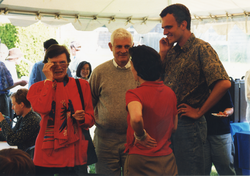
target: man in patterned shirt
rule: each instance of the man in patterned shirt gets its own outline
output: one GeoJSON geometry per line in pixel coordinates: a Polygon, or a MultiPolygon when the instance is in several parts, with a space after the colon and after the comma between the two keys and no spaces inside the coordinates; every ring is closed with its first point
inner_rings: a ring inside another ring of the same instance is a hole
{"type": "Polygon", "coordinates": [[[26,151],[29,147],[31,147],[35,145],[35,141],[38,134],[40,128],[39,124],[41,119],[39,115],[32,110],[30,102],[28,101],[26,97],[28,92],[28,89],[19,89],[19,90],[11,95],[12,107],[16,114],[19,118],[16,124],[13,129],[10,125],[9,125],[7,121],[3,116],[1,112],[0,113],[0,126],[2,127],[2,131],[5,138],[8,144],[11,145],[18,146],[18,150],[19,149],[26,151]]]}
{"type": "Polygon", "coordinates": [[[207,129],[206,121],[204,115],[212,106],[216,104],[230,87],[231,85],[229,78],[214,49],[207,43],[195,37],[190,30],[191,17],[188,8],[181,4],[174,4],[165,8],[160,15],[162,19],[162,27],[164,30],[164,34],[168,37],[160,39],[160,53],[164,66],[164,83],[171,88],[176,93],[177,99],[179,119],[177,130],[172,137],[173,141],[173,148],[176,159],[179,175],[201,175],[205,174],[205,170],[204,145],[206,141],[207,129]]]}

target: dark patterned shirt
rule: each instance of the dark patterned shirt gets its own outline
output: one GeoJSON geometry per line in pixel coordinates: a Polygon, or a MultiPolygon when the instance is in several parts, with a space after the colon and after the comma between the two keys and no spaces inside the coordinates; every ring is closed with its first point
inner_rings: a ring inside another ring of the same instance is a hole
{"type": "Polygon", "coordinates": [[[39,124],[40,126],[41,117],[36,113],[32,110],[24,117],[20,117],[17,122],[13,129],[11,127],[6,120],[3,120],[1,123],[3,135],[4,135],[8,144],[11,145],[18,146],[18,148],[25,151],[28,148],[35,145],[35,141],[39,131],[40,127],[39,124]]]}
{"type": "Polygon", "coordinates": [[[197,38],[196,38],[193,33],[186,43],[181,48],[178,44],[171,49],[164,60],[164,66],[165,70],[164,81],[165,85],[169,86],[176,93],[177,99],[177,104],[185,103],[195,108],[200,108],[209,96],[210,92],[209,88],[215,81],[229,79],[228,75],[219,59],[217,54],[210,44],[202,40],[197,38]]]}

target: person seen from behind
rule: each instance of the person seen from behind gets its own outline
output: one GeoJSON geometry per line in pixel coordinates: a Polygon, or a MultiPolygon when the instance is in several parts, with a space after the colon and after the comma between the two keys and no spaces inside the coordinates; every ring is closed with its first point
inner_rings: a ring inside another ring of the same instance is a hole
{"type": "Polygon", "coordinates": [[[128,50],[131,56],[131,70],[134,76],[134,79],[141,84],[137,88],[128,90],[126,94],[126,102],[128,113],[127,121],[128,125],[127,134],[127,140],[125,152],[128,153],[125,163],[124,175],[132,176],[137,175],[177,175],[178,173],[174,154],[170,146],[171,142],[170,138],[172,133],[177,129],[178,116],[177,109],[177,100],[174,92],[168,87],[164,85],[160,79],[162,71],[161,59],[159,54],[154,49],[144,45],[143,46],[133,47],[128,50]]]}
{"type": "Polygon", "coordinates": [[[4,149],[0,150],[0,175],[3,176],[34,176],[36,172],[35,170],[35,166],[32,160],[28,154],[28,153],[25,152],[19,149],[14,149],[10,148],[8,149],[4,149]]]}

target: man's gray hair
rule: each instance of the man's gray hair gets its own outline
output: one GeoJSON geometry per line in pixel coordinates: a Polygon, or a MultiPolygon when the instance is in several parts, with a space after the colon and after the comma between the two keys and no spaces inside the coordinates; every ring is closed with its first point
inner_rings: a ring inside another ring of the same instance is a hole
{"type": "Polygon", "coordinates": [[[114,40],[118,38],[121,39],[127,38],[131,38],[131,46],[133,43],[133,37],[131,33],[125,29],[121,28],[119,28],[114,31],[113,32],[111,35],[111,42],[112,46],[114,44],[114,40]]]}

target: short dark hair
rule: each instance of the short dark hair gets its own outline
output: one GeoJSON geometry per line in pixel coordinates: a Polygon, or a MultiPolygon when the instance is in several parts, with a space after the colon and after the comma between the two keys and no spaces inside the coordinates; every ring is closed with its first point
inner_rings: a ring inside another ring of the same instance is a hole
{"type": "Polygon", "coordinates": [[[77,77],[81,77],[81,73],[80,75],[81,70],[85,64],[88,64],[89,66],[90,74],[89,72],[88,78],[89,78],[92,72],[91,64],[90,63],[86,61],[81,61],[83,62],[80,62],[78,66],[76,71],[76,75],[77,77]]]}
{"type": "Polygon", "coordinates": [[[20,104],[22,102],[24,103],[25,107],[30,108],[31,106],[30,102],[27,100],[27,97],[28,89],[24,88],[20,88],[22,89],[18,89],[16,93],[15,91],[11,96],[11,98],[14,97],[16,102],[16,103],[20,104]]]}
{"type": "Polygon", "coordinates": [[[142,46],[133,47],[129,49],[129,52],[131,56],[131,60],[133,64],[134,68],[137,72],[137,75],[143,79],[143,80],[150,81],[155,81],[159,79],[161,75],[162,71],[162,64],[160,56],[158,52],[152,48],[144,45],[140,45],[142,46]]]}
{"type": "Polygon", "coordinates": [[[50,46],[54,44],[58,44],[58,43],[55,39],[51,38],[52,39],[46,40],[43,44],[45,49],[47,50],[50,46]]]}
{"type": "Polygon", "coordinates": [[[65,46],[56,44],[52,45],[51,48],[50,46],[46,52],[43,63],[47,63],[49,58],[52,58],[60,55],[64,53],[65,53],[67,58],[67,62],[70,63],[71,59],[70,60],[70,55],[68,50],[65,46]]]}
{"type": "Polygon", "coordinates": [[[19,149],[14,149],[8,148],[10,149],[4,149],[0,150],[0,175],[3,176],[7,176],[12,175],[10,176],[29,175],[35,175],[35,166],[33,162],[28,153],[19,149]]]}
{"type": "Polygon", "coordinates": [[[175,18],[179,26],[183,21],[185,21],[187,22],[187,29],[190,30],[191,20],[191,16],[189,10],[185,5],[181,4],[173,4],[169,6],[168,5],[165,9],[164,8],[160,14],[161,18],[165,17],[168,14],[173,14],[173,15],[175,18]]]}

